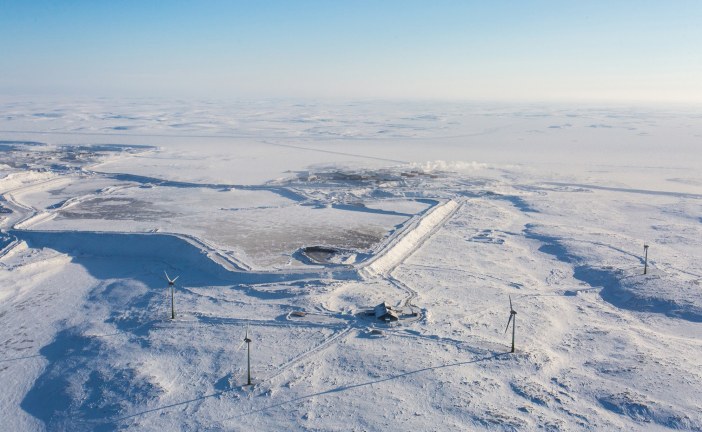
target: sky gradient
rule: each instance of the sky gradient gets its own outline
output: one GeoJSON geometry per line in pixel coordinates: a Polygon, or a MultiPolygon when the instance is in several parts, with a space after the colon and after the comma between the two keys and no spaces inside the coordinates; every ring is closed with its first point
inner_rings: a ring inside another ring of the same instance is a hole
{"type": "Polygon", "coordinates": [[[0,1],[0,95],[55,94],[101,96],[372,98],[520,101],[673,102],[702,103],[702,4],[699,0],[653,1],[543,1],[378,1],[133,1],[0,1]]]}

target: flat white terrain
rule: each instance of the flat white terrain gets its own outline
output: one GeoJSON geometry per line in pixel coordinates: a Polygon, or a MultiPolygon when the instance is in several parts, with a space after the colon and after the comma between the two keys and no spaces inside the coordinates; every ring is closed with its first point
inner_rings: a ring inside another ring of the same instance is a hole
{"type": "Polygon", "coordinates": [[[474,430],[702,430],[702,110],[687,108],[502,106],[484,104],[396,103],[374,101],[321,104],[286,100],[241,102],[101,101],[72,102],[0,100],[0,417],[3,430],[474,430]],[[385,301],[400,320],[380,321],[371,312],[385,301]],[[510,297],[516,312],[516,353],[511,351],[510,297]],[[179,277],[175,285],[175,320],[165,273],[179,277]],[[252,386],[247,383],[247,331],[250,338],[252,386]]]}

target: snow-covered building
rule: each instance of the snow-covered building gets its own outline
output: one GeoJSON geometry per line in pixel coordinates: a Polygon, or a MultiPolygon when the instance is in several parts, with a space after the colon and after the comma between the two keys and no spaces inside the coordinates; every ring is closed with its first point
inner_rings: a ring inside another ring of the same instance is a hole
{"type": "Polygon", "coordinates": [[[386,321],[395,321],[399,320],[399,315],[398,317],[397,312],[392,309],[392,307],[385,302],[383,302],[375,307],[374,310],[375,318],[386,321]]]}

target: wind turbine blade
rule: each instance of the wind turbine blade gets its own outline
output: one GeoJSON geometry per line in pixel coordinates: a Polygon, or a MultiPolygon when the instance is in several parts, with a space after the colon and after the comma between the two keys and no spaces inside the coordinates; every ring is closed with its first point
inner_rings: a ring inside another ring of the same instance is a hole
{"type": "Polygon", "coordinates": [[[178,276],[176,276],[171,282],[175,283],[174,282],[180,277],[178,276]]]}
{"type": "Polygon", "coordinates": [[[510,314],[510,317],[509,317],[507,325],[504,333],[506,334],[506,333],[509,328],[509,326],[512,320],[513,316],[514,315],[510,314]]]}
{"type": "Polygon", "coordinates": [[[171,280],[169,276],[165,270],[164,269],[164,273],[168,282],[171,282],[171,280]]]}
{"type": "Polygon", "coordinates": [[[511,298],[511,296],[507,296],[509,297],[510,309],[511,312],[513,309],[511,298]]]}
{"type": "Polygon", "coordinates": [[[242,341],[240,345],[237,348],[235,352],[236,352],[240,351],[246,342],[244,341],[242,341]]]}

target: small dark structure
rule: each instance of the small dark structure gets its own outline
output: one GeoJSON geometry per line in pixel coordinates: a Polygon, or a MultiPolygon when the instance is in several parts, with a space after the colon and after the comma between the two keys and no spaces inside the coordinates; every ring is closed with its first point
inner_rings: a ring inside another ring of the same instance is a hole
{"type": "Polygon", "coordinates": [[[382,320],[387,322],[394,321],[398,321],[399,317],[396,311],[392,309],[392,307],[385,302],[384,302],[374,307],[374,314],[377,319],[382,320]]]}

